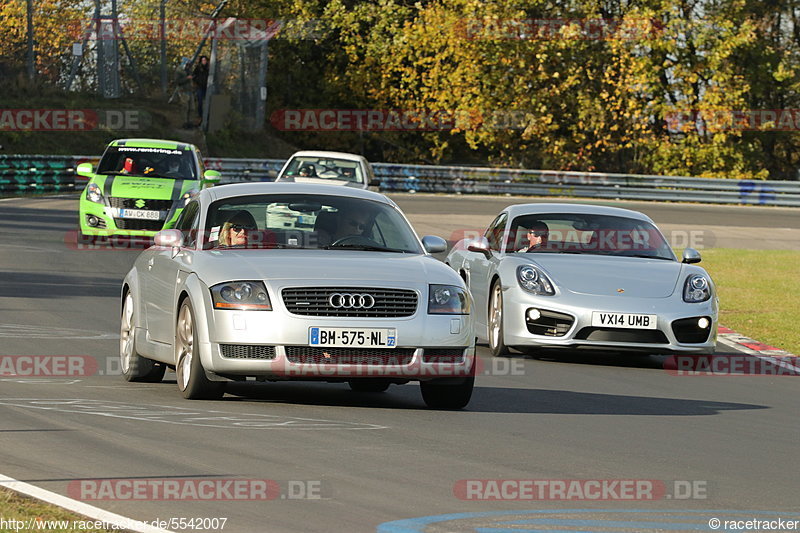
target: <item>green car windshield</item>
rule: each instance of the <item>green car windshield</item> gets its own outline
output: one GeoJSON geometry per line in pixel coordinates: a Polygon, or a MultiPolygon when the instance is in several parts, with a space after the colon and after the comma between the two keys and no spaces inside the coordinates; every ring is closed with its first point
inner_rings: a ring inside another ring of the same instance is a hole
{"type": "Polygon", "coordinates": [[[97,173],[107,175],[115,174],[176,179],[183,179],[196,180],[198,177],[193,154],[191,150],[186,150],[166,148],[153,148],[122,146],[112,146],[107,149],[98,167],[97,173]]]}

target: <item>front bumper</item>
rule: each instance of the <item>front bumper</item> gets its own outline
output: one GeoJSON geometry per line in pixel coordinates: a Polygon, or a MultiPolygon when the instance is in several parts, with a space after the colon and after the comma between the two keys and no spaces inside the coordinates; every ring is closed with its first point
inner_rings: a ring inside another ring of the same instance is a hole
{"type": "Polygon", "coordinates": [[[301,316],[291,314],[273,297],[273,311],[249,311],[213,310],[207,290],[203,296],[208,326],[208,341],[199,344],[205,369],[210,374],[235,379],[243,376],[281,380],[319,379],[336,381],[363,377],[410,381],[444,378],[462,378],[472,375],[475,353],[474,325],[472,315],[429,315],[426,311],[427,294],[418,289],[418,308],[414,315],[406,318],[373,318],[301,316]],[[391,328],[396,330],[397,346],[393,348],[326,348],[310,346],[309,331],[311,327],[336,328],[391,328]]]}
{"type": "Polygon", "coordinates": [[[149,221],[141,221],[137,219],[121,219],[115,217],[113,208],[106,205],[88,201],[81,197],[79,213],[79,225],[81,234],[95,236],[110,236],[114,235],[129,236],[141,236],[152,237],[162,229],[173,226],[183,207],[183,201],[175,203],[166,215],[157,220],[149,221]],[[148,229],[132,229],[128,227],[118,227],[122,224],[127,224],[134,228],[146,227],[148,229]],[[91,217],[97,220],[97,224],[93,226],[88,223],[91,217]]]}
{"type": "Polygon", "coordinates": [[[512,287],[504,289],[504,343],[509,346],[551,348],[585,348],[614,351],[629,351],[653,354],[670,353],[713,353],[715,348],[718,316],[718,304],[715,298],[696,304],[683,303],[680,294],[664,298],[645,298],[606,296],[592,296],[569,294],[552,297],[538,297],[525,292],[521,288],[512,287]],[[656,329],[610,328],[592,326],[592,312],[656,315],[656,329]],[[560,328],[549,328],[549,334],[540,334],[544,328],[538,327],[526,317],[529,309],[538,309],[546,314],[559,317],[550,320],[559,323],[560,328]],[[708,324],[705,329],[695,326],[701,318],[707,318],[708,324]]]}

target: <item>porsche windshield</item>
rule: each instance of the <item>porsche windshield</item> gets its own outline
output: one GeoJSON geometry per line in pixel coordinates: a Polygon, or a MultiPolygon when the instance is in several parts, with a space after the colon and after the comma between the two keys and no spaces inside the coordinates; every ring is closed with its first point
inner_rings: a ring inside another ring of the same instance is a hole
{"type": "Polygon", "coordinates": [[[151,148],[120,146],[112,146],[107,149],[98,167],[97,174],[114,174],[192,180],[198,179],[192,151],[166,148],[151,148]]]}
{"type": "Polygon", "coordinates": [[[593,214],[559,213],[524,214],[513,219],[506,237],[506,251],[510,253],[523,252],[592,254],[676,260],[674,254],[660,231],[652,224],[644,220],[625,217],[593,214]]]}
{"type": "Polygon", "coordinates": [[[278,248],[356,250],[403,253],[423,253],[415,233],[402,215],[393,206],[369,200],[329,195],[286,194],[282,195],[260,195],[226,198],[213,203],[209,208],[205,233],[204,249],[249,248],[278,248]]]}

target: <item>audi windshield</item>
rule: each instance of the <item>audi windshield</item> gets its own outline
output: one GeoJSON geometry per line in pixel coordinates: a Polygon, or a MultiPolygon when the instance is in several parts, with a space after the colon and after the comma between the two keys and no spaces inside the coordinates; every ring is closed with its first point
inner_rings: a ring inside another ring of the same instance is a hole
{"type": "Polygon", "coordinates": [[[424,253],[415,233],[398,209],[388,204],[362,199],[329,195],[286,194],[282,195],[260,195],[225,198],[214,203],[209,207],[205,230],[204,249],[252,249],[275,248],[353,250],[420,254],[424,253]]]}

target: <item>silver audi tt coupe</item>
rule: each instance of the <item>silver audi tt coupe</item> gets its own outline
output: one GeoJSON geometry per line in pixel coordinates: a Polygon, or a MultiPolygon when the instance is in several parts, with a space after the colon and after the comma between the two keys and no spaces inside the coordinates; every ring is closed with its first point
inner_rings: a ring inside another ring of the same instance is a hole
{"type": "Polygon", "coordinates": [[[707,272],[697,265],[701,254],[688,247],[679,262],[662,234],[647,215],[626,209],[577,204],[524,204],[509,206],[497,216],[483,236],[458,242],[445,260],[467,283],[474,299],[477,336],[489,342],[493,355],[505,355],[510,347],[526,352],[544,348],[592,348],[610,351],[631,351],[647,353],[714,353],[718,317],[718,300],[713,282],[707,272]]]}
{"type": "Polygon", "coordinates": [[[443,238],[428,236],[420,240],[396,204],[383,195],[369,191],[328,185],[262,183],[219,186],[202,190],[186,206],[174,229],[161,230],[155,237],[155,245],[139,256],[122,285],[120,358],[122,371],[128,381],[161,381],[166,367],[175,367],[179,389],[186,398],[221,398],[229,381],[314,380],[348,382],[354,391],[382,392],[391,385],[419,381],[425,404],[438,408],[462,408],[470,401],[474,380],[474,330],[469,293],[459,275],[429,254],[446,250],[443,238]]]}

